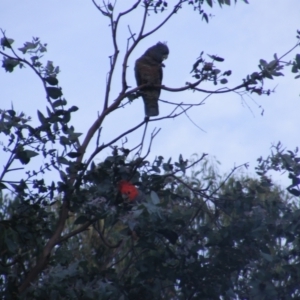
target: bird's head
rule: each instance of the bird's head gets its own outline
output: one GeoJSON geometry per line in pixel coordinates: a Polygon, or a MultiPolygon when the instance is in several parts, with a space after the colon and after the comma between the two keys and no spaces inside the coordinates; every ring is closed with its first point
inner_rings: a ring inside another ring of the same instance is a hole
{"type": "Polygon", "coordinates": [[[154,60],[160,63],[162,63],[163,60],[167,59],[169,54],[169,50],[166,44],[164,43],[158,42],[157,44],[151,47],[146,51],[145,55],[151,56],[154,60]]]}

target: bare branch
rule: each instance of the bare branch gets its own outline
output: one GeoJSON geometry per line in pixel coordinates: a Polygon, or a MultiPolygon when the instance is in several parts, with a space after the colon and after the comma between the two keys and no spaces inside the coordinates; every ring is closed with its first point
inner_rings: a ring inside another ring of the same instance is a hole
{"type": "Polygon", "coordinates": [[[121,17],[129,13],[135,9],[136,9],[139,4],[140,4],[141,0],[138,0],[132,7],[125,11],[120,13],[118,16],[116,21],[118,22],[121,17]]]}
{"type": "Polygon", "coordinates": [[[96,148],[95,150],[91,155],[87,161],[86,165],[88,166],[89,164],[93,159],[96,155],[104,149],[110,146],[123,137],[128,134],[134,131],[146,123],[145,119],[144,121],[132,128],[121,134],[117,137],[109,142],[101,146],[96,148]]]}
{"type": "Polygon", "coordinates": [[[99,5],[98,6],[94,0],[92,0],[93,3],[98,10],[105,16],[110,17],[110,14],[106,11],[104,11],[99,5]]]}
{"type": "Polygon", "coordinates": [[[55,111],[55,110],[49,96],[48,96],[46,84],[43,78],[37,69],[29,62],[25,59],[20,58],[15,52],[12,47],[11,49],[16,57],[13,57],[1,51],[0,50],[0,54],[1,54],[6,57],[13,60],[18,60],[18,61],[23,63],[29,66],[35,73],[38,76],[42,82],[46,93],[46,98],[49,103],[50,104],[53,111],[55,111]]]}
{"type": "Polygon", "coordinates": [[[279,61],[291,52],[296,48],[299,46],[300,46],[300,42],[299,41],[296,45],[284,54],[278,59],[279,61]]]}
{"type": "Polygon", "coordinates": [[[119,51],[117,43],[117,39],[116,34],[117,30],[118,22],[113,20],[113,16],[111,15],[110,17],[111,29],[113,44],[114,49],[114,53],[112,57],[111,65],[109,73],[108,78],[106,85],[106,90],[104,98],[104,102],[103,111],[107,110],[108,104],[110,91],[111,87],[111,83],[117,60],[119,52],[119,51]]]}
{"type": "MultiPolygon", "coordinates": [[[[140,162],[144,160],[149,154],[151,149],[152,143],[156,135],[160,132],[161,128],[157,129],[155,127],[151,134],[150,140],[147,152],[142,158],[140,158],[141,154],[144,143],[145,131],[144,132],[143,137],[141,143],[132,149],[131,148],[131,152],[138,148],[140,148],[134,155],[134,157],[137,157],[141,159],[139,160],[140,162]]],[[[148,123],[147,121],[146,125],[146,127],[148,123]]]]}
{"type": "Polygon", "coordinates": [[[225,184],[227,180],[231,177],[234,172],[242,167],[246,167],[246,168],[248,167],[248,163],[245,163],[243,164],[233,168],[231,171],[222,182],[217,189],[216,189],[209,195],[209,199],[210,197],[214,197],[212,196],[217,193],[225,184]]]}
{"type": "Polygon", "coordinates": [[[138,152],[141,153],[142,151],[145,137],[148,125],[148,122],[146,122],[143,134],[142,139],[140,144],[141,146],[138,152]]]}
{"type": "Polygon", "coordinates": [[[144,157],[142,158],[143,160],[149,155],[152,145],[152,143],[157,134],[160,132],[161,128],[160,128],[156,130],[156,127],[151,134],[149,146],[148,145],[148,150],[144,157]]]}
{"type": "Polygon", "coordinates": [[[74,230],[71,232],[63,236],[57,243],[58,244],[59,244],[78,234],[79,233],[84,231],[85,230],[97,220],[92,220],[90,221],[89,221],[84,224],[75,230],[74,230]]]}
{"type": "Polygon", "coordinates": [[[187,113],[186,111],[184,112],[185,114],[192,124],[194,124],[197,128],[201,130],[201,131],[206,133],[206,131],[204,130],[195,123],[187,113]]]}
{"type": "Polygon", "coordinates": [[[143,17],[141,26],[138,36],[138,37],[139,42],[142,38],[146,22],[148,11],[148,6],[145,6],[143,17]]]}
{"type": "Polygon", "coordinates": [[[93,227],[96,230],[104,244],[109,248],[113,249],[114,248],[118,248],[121,244],[123,240],[121,240],[115,245],[110,244],[105,238],[101,231],[101,230],[98,229],[96,225],[95,227],[95,223],[93,227]]]}
{"type": "Polygon", "coordinates": [[[96,142],[96,146],[99,147],[100,137],[102,129],[102,128],[101,126],[98,130],[97,138],[96,142]]]}
{"type": "Polygon", "coordinates": [[[9,170],[9,169],[13,162],[15,158],[15,150],[17,149],[19,141],[19,137],[18,137],[16,142],[15,145],[14,149],[11,152],[10,157],[9,157],[7,162],[5,166],[4,165],[3,170],[0,176],[0,182],[3,182],[3,179],[6,173],[10,171],[12,171],[12,169],[9,170]]]}
{"type": "Polygon", "coordinates": [[[141,36],[141,40],[142,39],[152,34],[163,26],[176,12],[177,14],[177,12],[181,7],[180,5],[185,2],[187,1],[185,0],[180,0],[174,7],[171,13],[167,16],[165,20],[155,28],[147,33],[141,36]]]}
{"type": "Polygon", "coordinates": [[[32,268],[19,288],[19,292],[22,293],[30,284],[37,276],[46,266],[50,257],[50,254],[54,246],[56,245],[60,238],[60,235],[64,228],[66,219],[67,219],[68,215],[68,201],[64,201],[62,205],[61,211],[56,230],[55,231],[47,243],[42,252],[42,253],[38,259],[36,265],[32,268]]]}
{"type": "Polygon", "coordinates": [[[129,39],[128,37],[127,40],[127,45],[126,52],[127,52],[129,48],[129,44],[131,39],[135,42],[135,37],[133,37],[137,34],[133,34],[131,31],[131,29],[129,25],[128,24],[128,28],[130,35],[129,39]]]}
{"type": "Polygon", "coordinates": [[[129,57],[134,49],[137,45],[141,39],[142,34],[144,29],[145,24],[147,15],[147,8],[146,6],[144,11],[141,28],[137,39],[135,40],[134,41],[132,45],[127,51],[124,57],[122,67],[122,92],[120,93],[124,93],[127,90],[128,86],[127,87],[126,77],[127,65],[129,57]]]}
{"type": "Polygon", "coordinates": [[[111,264],[107,269],[111,269],[114,265],[116,265],[125,259],[133,249],[133,246],[131,246],[127,252],[118,260],[111,264]]]}

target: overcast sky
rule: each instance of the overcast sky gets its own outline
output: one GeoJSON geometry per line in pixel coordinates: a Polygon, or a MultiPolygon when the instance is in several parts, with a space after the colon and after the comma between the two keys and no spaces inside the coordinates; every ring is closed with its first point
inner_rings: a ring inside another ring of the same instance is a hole
{"type": "MultiPolygon", "coordinates": [[[[213,15],[208,24],[186,4],[163,28],[141,42],[129,59],[127,83],[132,87],[136,86],[133,69],[135,60],[143,54],[147,48],[160,41],[166,41],[170,50],[169,58],[165,62],[163,85],[174,88],[184,86],[187,81],[192,81],[190,72],[193,64],[201,52],[218,55],[225,58],[225,62],[218,64],[222,71],[233,70],[227,86],[231,88],[241,83],[246,75],[258,70],[259,59],[272,60],[275,52],[280,56],[296,45],[296,30],[300,28],[300,0],[275,1],[271,0],[250,0],[248,5],[239,0],[237,5],[225,6],[221,9],[216,4],[212,11],[208,6],[203,7],[213,15]]],[[[264,97],[254,96],[241,98],[238,94],[232,93],[209,97],[202,106],[196,107],[189,111],[189,116],[193,123],[184,115],[174,119],[170,119],[149,123],[148,134],[156,127],[162,129],[153,144],[150,161],[157,155],[177,158],[180,153],[187,159],[196,152],[200,155],[204,152],[218,159],[222,164],[220,168],[221,172],[229,172],[233,166],[249,162],[252,175],[256,164],[256,159],[261,155],[265,157],[269,154],[271,145],[281,141],[289,150],[299,146],[300,104],[300,81],[294,80],[289,68],[284,71],[285,76],[266,82],[266,87],[272,89],[276,87],[276,93],[264,97]]],[[[75,105],[80,108],[73,116],[72,123],[78,132],[85,134],[103,107],[106,76],[109,69],[109,57],[113,50],[108,19],[101,15],[90,1],[68,1],[0,0],[0,28],[6,31],[6,36],[15,39],[14,47],[19,47],[34,36],[48,44],[48,51],[45,56],[45,61],[50,60],[60,67],[59,81],[69,105],[75,105]]],[[[32,125],[37,124],[36,109],[45,112],[46,102],[44,91],[40,81],[29,69],[23,70],[16,69],[13,73],[7,73],[2,69],[0,73],[0,97],[1,109],[10,109],[12,102],[15,109],[33,117],[32,125]]],[[[144,109],[142,100],[138,99],[124,109],[120,109],[108,116],[103,125],[101,141],[105,143],[142,121],[144,117],[144,109]]],[[[118,95],[121,87],[120,68],[129,35],[128,26],[136,33],[141,23],[142,7],[124,18],[118,32],[118,41],[121,52],[111,91],[110,104],[118,95]]],[[[171,93],[162,91],[161,99],[173,102],[197,103],[204,99],[205,94],[188,91],[183,93],[171,93]]],[[[163,14],[151,14],[147,21],[146,30],[153,29],[169,11],[163,14]]],[[[128,149],[137,145],[142,137],[143,128],[128,137],[128,149]]],[[[118,0],[116,8],[116,13],[131,6],[136,1],[126,0],[118,0]]],[[[160,116],[166,115],[172,110],[172,106],[160,103],[160,116]]],[[[107,149],[97,158],[96,163],[111,152],[107,149]]],[[[211,90],[218,88],[211,84],[206,84],[201,87],[211,90]]],[[[299,48],[286,58],[291,59],[300,52],[299,48]]],[[[89,151],[94,150],[95,142],[90,146],[89,151]]],[[[5,157],[1,156],[0,161],[3,166],[5,157]]],[[[36,162],[41,162],[43,158],[36,158],[36,162]]],[[[172,0],[169,4],[177,2],[172,0]]]]}

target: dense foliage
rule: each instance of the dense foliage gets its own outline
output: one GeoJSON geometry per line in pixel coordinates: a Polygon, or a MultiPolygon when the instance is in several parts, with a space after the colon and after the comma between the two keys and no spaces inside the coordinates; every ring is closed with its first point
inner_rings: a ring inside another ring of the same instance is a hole
{"type": "MultiPolygon", "coordinates": [[[[187,3],[207,21],[209,16],[205,14],[205,3],[212,6],[214,1],[178,1],[164,21],[152,31],[143,32],[148,14],[165,13],[170,1],[138,1],[126,11],[114,17],[114,6],[106,1],[102,7],[93,1],[97,9],[110,21],[114,47],[103,103],[103,111],[80,142],[81,135],[71,123],[72,114],[80,112],[76,106],[68,105],[59,82],[59,68],[51,61],[43,61],[47,46],[37,37],[16,51],[13,40],[3,32],[1,43],[2,68],[10,74],[18,68],[30,68],[39,78],[44,88],[47,101],[46,114],[37,110],[38,126],[30,125],[31,118],[13,108],[0,110],[1,149],[7,160],[0,174],[0,294],[2,299],[109,299],[113,300],[182,299],[300,299],[299,232],[299,190],[300,160],[297,151],[285,151],[279,143],[268,158],[259,158],[257,169],[258,179],[246,177],[235,173],[241,166],[236,168],[226,176],[220,176],[214,164],[209,164],[206,153],[188,161],[180,155],[177,161],[158,156],[153,163],[147,158],[157,131],[152,132],[149,148],[144,155],[145,134],[139,146],[130,150],[119,141],[143,125],[146,131],[148,122],[177,117],[175,111],[159,119],[146,120],[109,141],[100,142],[102,121],[121,105],[125,105],[139,97],[139,87],[129,89],[126,82],[126,72],[128,57],[139,42],[157,30],[187,3]],[[120,18],[142,5],[144,12],[141,29],[135,38],[128,38],[129,47],[122,61],[122,89],[116,99],[110,99],[110,88],[119,53],[117,45],[117,29],[120,18]],[[286,171],[292,181],[286,192],[272,184],[269,171],[286,171]],[[96,155],[110,147],[112,153],[98,164],[94,162],[96,155]],[[23,167],[31,166],[36,156],[44,157],[43,164],[37,169],[29,168],[24,172],[23,167]],[[89,156],[86,151],[93,137],[98,141],[95,148],[89,156]],[[44,174],[55,174],[51,183],[44,178],[44,174]],[[11,174],[16,174],[12,181],[11,174]]],[[[227,91],[269,95],[270,91],[264,89],[264,81],[280,76],[285,66],[290,66],[298,79],[300,75],[300,54],[288,63],[275,55],[271,61],[260,60],[259,70],[248,75],[241,84],[227,91]]],[[[192,67],[192,75],[196,81],[178,89],[161,86],[164,90],[183,92],[187,90],[202,92],[198,87],[202,82],[227,85],[231,70],[221,72],[216,65],[225,59],[211,54],[208,62],[202,53],[192,67]]],[[[217,0],[221,6],[231,1],[217,0]]],[[[194,106],[189,104],[182,113],[194,106]]]]}
{"type": "MultiPolygon", "coordinates": [[[[44,269],[39,278],[25,293],[28,299],[58,299],[220,299],[220,295],[227,299],[292,299],[300,296],[298,287],[300,267],[298,238],[300,231],[299,215],[300,211],[298,203],[277,187],[263,174],[260,180],[241,177],[231,177],[225,183],[203,157],[190,177],[168,172],[173,167],[177,173],[183,172],[175,164],[164,163],[161,157],[154,164],[154,168],[147,163],[138,167],[132,162],[126,162],[125,156],[114,151],[113,155],[87,172],[84,186],[75,192],[70,202],[69,217],[62,237],[48,259],[48,267],[44,269]],[[133,200],[119,192],[117,183],[121,178],[132,181],[140,193],[133,200]],[[82,227],[88,229],[76,235],[76,229],[82,227]]],[[[1,239],[6,242],[1,244],[2,296],[12,297],[31,263],[53,232],[60,202],[31,203],[19,197],[12,201],[7,197],[2,200],[3,206],[1,239]]]]}

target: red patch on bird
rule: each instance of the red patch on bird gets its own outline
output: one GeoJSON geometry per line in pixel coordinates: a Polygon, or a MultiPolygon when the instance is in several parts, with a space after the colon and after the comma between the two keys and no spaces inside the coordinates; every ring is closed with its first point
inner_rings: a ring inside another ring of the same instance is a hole
{"type": "Polygon", "coordinates": [[[127,181],[123,180],[121,180],[118,185],[118,188],[121,194],[124,194],[132,201],[137,197],[138,193],[138,189],[131,183],[127,181]]]}

